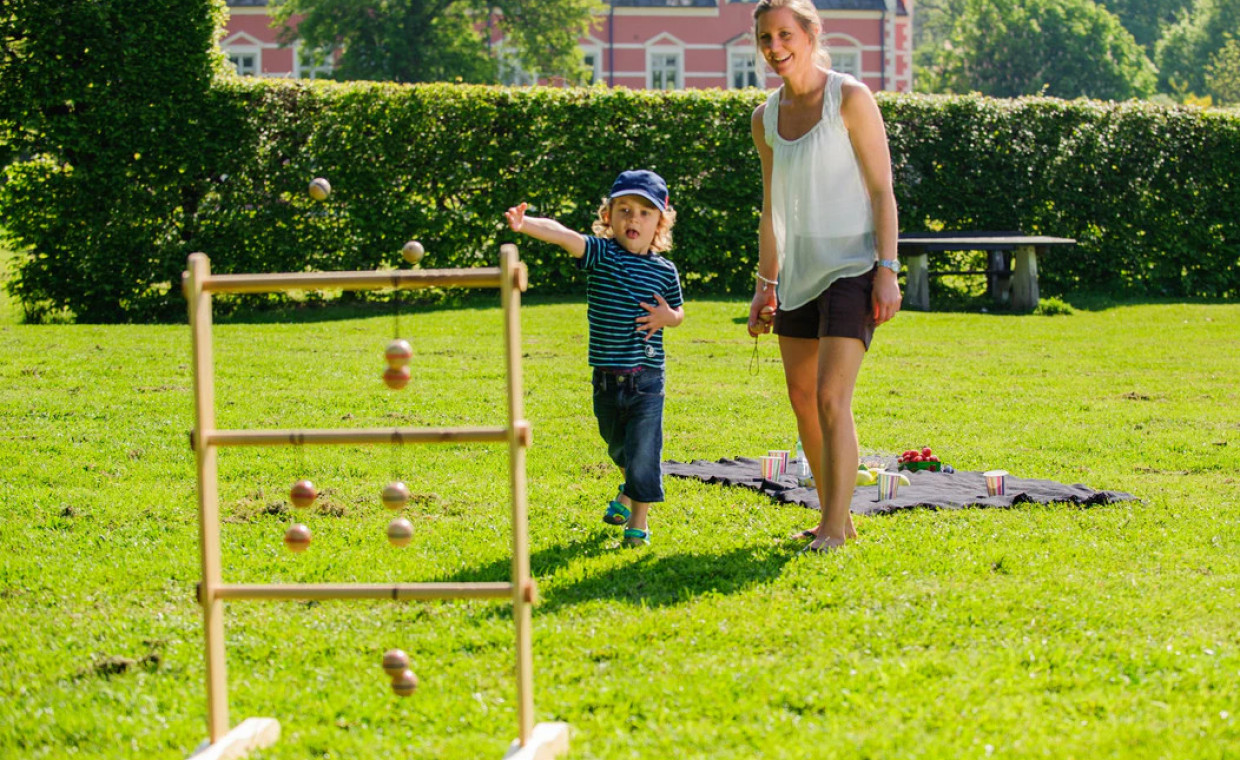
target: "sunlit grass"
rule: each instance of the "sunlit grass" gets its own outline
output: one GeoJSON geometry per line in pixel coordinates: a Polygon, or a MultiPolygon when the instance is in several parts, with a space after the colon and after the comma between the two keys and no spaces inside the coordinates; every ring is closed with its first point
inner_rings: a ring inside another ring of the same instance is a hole
{"type": "MultiPolygon", "coordinates": [[[[857,519],[861,541],[834,556],[802,558],[784,536],[812,523],[812,513],[747,492],[669,478],[667,503],[652,511],[653,547],[627,552],[599,517],[618,480],[595,433],[584,352],[584,304],[539,299],[534,292],[522,313],[526,412],[535,432],[528,459],[533,565],[544,600],[534,614],[537,718],[571,723],[574,758],[1035,757],[1231,757],[1240,751],[1240,617],[1236,471],[1240,444],[1240,307],[1232,305],[1118,305],[1051,317],[906,312],[880,330],[857,390],[855,408],[863,449],[888,452],[928,444],[960,470],[1001,466],[1015,474],[1131,492],[1141,500],[1092,509],[1062,506],[910,513],[857,519]]],[[[192,593],[199,577],[188,328],[179,325],[27,326],[10,313],[0,329],[0,638],[0,758],[184,758],[205,736],[202,628],[192,593]]],[[[500,758],[516,733],[511,619],[506,605],[481,602],[312,604],[239,602],[228,605],[229,682],[233,724],[250,715],[279,718],[284,736],[261,758],[500,758]],[[412,699],[393,697],[378,665],[381,652],[396,645],[411,653],[422,686],[412,699]]],[[[228,449],[219,457],[226,579],[237,582],[502,580],[509,571],[506,453],[491,446],[228,449]],[[294,556],[281,546],[288,486],[298,477],[311,477],[324,494],[305,520],[316,533],[310,551],[294,556]],[[415,492],[415,541],[400,551],[386,544],[379,489],[398,476],[415,492]]],[[[402,332],[415,346],[414,381],[398,394],[381,385],[382,349],[395,330],[393,316],[220,324],[215,329],[219,427],[315,427],[500,424],[504,417],[500,311],[484,305],[401,313],[402,332]]],[[[755,375],[738,303],[690,296],[686,324],[670,333],[666,457],[681,460],[758,454],[796,439],[773,341],[762,341],[755,375]]]]}

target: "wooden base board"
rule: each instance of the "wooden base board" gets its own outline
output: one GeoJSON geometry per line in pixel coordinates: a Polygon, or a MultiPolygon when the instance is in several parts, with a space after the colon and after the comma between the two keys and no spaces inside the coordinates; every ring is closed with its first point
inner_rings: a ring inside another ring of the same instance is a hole
{"type": "Polygon", "coordinates": [[[273,745],[279,739],[280,731],[279,722],[272,718],[247,718],[216,743],[205,742],[190,756],[190,760],[231,760],[245,756],[253,750],[273,745]]]}
{"type": "Polygon", "coordinates": [[[559,722],[555,723],[540,723],[535,725],[530,739],[524,746],[520,745],[519,740],[514,740],[503,760],[550,760],[567,753],[568,749],[569,728],[567,723],[559,722]]]}

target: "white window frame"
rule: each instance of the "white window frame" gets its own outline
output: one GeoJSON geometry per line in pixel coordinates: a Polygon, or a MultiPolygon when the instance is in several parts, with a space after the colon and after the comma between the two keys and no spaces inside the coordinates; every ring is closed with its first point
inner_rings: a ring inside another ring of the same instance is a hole
{"type": "Polygon", "coordinates": [[[863,46],[857,39],[849,35],[837,34],[826,35],[824,42],[831,57],[832,69],[845,74],[849,74],[860,80],[863,75],[863,46]]]}
{"type": "Polygon", "coordinates": [[[221,41],[220,46],[235,71],[241,76],[252,76],[259,77],[263,76],[262,59],[263,48],[261,42],[250,35],[243,32],[238,32],[221,41]],[[247,57],[252,57],[252,70],[243,70],[240,59],[247,57]]]}
{"type": "Polygon", "coordinates": [[[603,52],[601,47],[594,45],[585,45],[580,49],[590,71],[588,85],[601,81],[601,65],[603,52]]]}
{"type": "Polygon", "coordinates": [[[326,51],[324,63],[318,66],[306,65],[303,61],[303,55],[309,50],[298,41],[294,49],[294,64],[293,77],[306,79],[329,78],[334,68],[334,51],[326,51]]]}
{"type": "Polygon", "coordinates": [[[860,49],[850,48],[832,48],[830,52],[832,64],[832,69],[840,73],[848,74],[860,79],[862,75],[861,65],[862,55],[860,49]]]}
{"type": "Polygon", "coordinates": [[[746,73],[751,77],[752,82],[741,87],[753,87],[762,88],[765,77],[757,52],[751,49],[732,48],[727,51],[728,56],[727,75],[727,89],[739,89],[735,83],[736,74],[741,73],[737,64],[737,59],[746,59],[748,64],[746,73]]]}
{"type": "Polygon", "coordinates": [[[647,48],[646,53],[646,89],[681,90],[685,89],[685,58],[683,46],[655,45],[647,48]],[[665,86],[656,88],[655,83],[655,59],[669,57],[675,56],[675,68],[673,74],[675,78],[674,86],[670,88],[665,86]]]}
{"type": "Polygon", "coordinates": [[[261,76],[262,68],[262,49],[255,46],[238,46],[226,48],[225,53],[239,76],[261,76]],[[246,70],[242,62],[245,57],[252,57],[252,70],[246,70]]]}

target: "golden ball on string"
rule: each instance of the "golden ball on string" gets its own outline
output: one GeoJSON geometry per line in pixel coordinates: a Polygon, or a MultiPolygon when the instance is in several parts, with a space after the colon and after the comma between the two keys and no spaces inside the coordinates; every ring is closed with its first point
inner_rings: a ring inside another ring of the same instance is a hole
{"type": "Polygon", "coordinates": [[[387,528],[386,533],[389,543],[397,547],[403,547],[410,543],[413,533],[413,526],[411,522],[404,518],[395,518],[389,524],[387,528]]]}
{"type": "Polygon", "coordinates": [[[306,525],[298,523],[291,526],[286,530],[283,541],[288,549],[293,552],[298,553],[306,550],[310,544],[312,539],[312,535],[310,529],[306,525]]]}
{"type": "Polygon", "coordinates": [[[405,260],[411,264],[416,264],[421,261],[425,253],[424,248],[420,242],[412,240],[405,243],[402,249],[402,254],[405,260]]]}
{"type": "Polygon", "coordinates": [[[305,508],[311,505],[317,497],[317,491],[311,481],[302,479],[295,482],[290,490],[290,500],[295,508],[305,508]]]}
{"type": "Polygon", "coordinates": [[[390,367],[395,368],[399,368],[408,365],[413,355],[412,348],[409,342],[403,339],[394,339],[387,346],[385,352],[385,357],[390,367]]]}
{"type": "Polygon", "coordinates": [[[418,686],[418,680],[415,674],[409,669],[405,669],[392,679],[391,686],[393,692],[399,696],[406,697],[412,695],[418,686]]]}
{"type": "Polygon", "coordinates": [[[382,501],[385,507],[392,510],[398,510],[404,507],[410,499],[411,495],[407,486],[402,481],[396,481],[389,484],[383,488],[381,496],[382,501]]]}
{"type": "Polygon", "coordinates": [[[382,667],[389,677],[395,678],[410,668],[410,659],[406,653],[399,649],[393,649],[388,651],[383,655],[382,662],[382,667]]]}
{"type": "Polygon", "coordinates": [[[404,388],[408,383],[411,378],[411,371],[408,366],[394,367],[389,366],[384,372],[383,377],[384,382],[390,389],[397,390],[404,388]]]}

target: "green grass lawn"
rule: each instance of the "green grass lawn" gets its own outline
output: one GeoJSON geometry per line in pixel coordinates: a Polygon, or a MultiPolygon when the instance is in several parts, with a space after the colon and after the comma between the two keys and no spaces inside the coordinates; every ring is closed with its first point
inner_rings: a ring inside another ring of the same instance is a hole
{"type": "MultiPolygon", "coordinates": [[[[987,469],[1135,493],[1141,500],[1092,509],[1061,505],[1000,510],[920,511],[857,520],[861,540],[833,556],[800,556],[786,535],[814,523],[814,513],[748,492],[669,478],[667,502],[652,511],[653,547],[631,552],[598,517],[618,482],[594,431],[584,353],[584,304],[529,297],[523,314],[526,409],[535,434],[528,458],[532,562],[544,599],[534,615],[537,718],[572,724],[572,758],[1220,758],[1240,756],[1240,544],[1236,472],[1240,459],[1240,305],[1120,304],[1055,317],[906,312],[880,331],[864,368],[854,403],[863,449],[883,453],[926,444],[959,469],[987,469]]],[[[203,637],[193,586],[200,577],[193,460],[186,434],[192,423],[189,329],[183,325],[24,326],[6,303],[0,346],[0,758],[183,758],[206,736],[203,637]]],[[[227,623],[231,718],[277,717],[284,735],[259,758],[497,758],[516,734],[511,615],[504,603],[230,602],[227,623]],[[422,686],[411,699],[392,696],[378,660],[392,646],[409,651],[422,686]]],[[[219,456],[226,582],[504,581],[509,569],[505,449],[455,446],[227,449],[219,456]],[[294,556],[281,546],[289,484],[308,476],[324,494],[306,520],[316,534],[310,551],[294,556]],[[399,551],[386,544],[380,488],[397,476],[414,490],[415,541],[399,551]]],[[[217,413],[220,428],[502,424],[504,414],[500,311],[491,302],[401,314],[402,333],[415,344],[414,382],[391,393],[379,381],[392,314],[216,325],[217,413]]],[[[755,376],[738,301],[690,299],[685,325],[671,332],[665,456],[680,460],[758,454],[796,441],[773,340],[763,340],[755,376]]]]}

